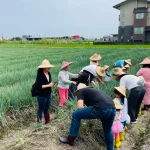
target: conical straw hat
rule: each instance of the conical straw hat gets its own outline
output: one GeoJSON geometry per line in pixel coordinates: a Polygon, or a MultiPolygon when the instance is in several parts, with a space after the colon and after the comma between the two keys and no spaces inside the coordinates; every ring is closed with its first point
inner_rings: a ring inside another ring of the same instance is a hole
{"type": "Polygon", "coordinates": [[[130,65],[133,65],[131,63],[131,59],[127,59],[129,60],[125,60],[126,63],[130,65]]]}
{"type": "Polygon", "coordinates": [[[120,87],[115,87],[116,90],[120,93],[126,97],[126,88],[123,86],[118,86],[120,87]]]}
{"type": "Polygon", "coordinates": [[[106,70],[110,67],[107,65],[105,65],[104,68],[106,70]]]}
{"type": "Polygon", "coordinates": [[[120,101],[116,98],[113,100],[115,105],[116,109],[122,109],[123,107],[120,103],[120,101]]]}
{"type": "Polygon", "coordinates": [[[131,65],[127,64],[123,67],[126,69],[126,68],[130,68],[130,66],[131,65]]]}
{"type": "Polygon", "coordinates": [[[105,69],[102,67],[97,66],[96,69],[97,74],[102,77],[106,76],[105,75],[105,69]]]}
{"type": "Polygon", "coordinates": [[[143,65],[150,64],[150,60],[147,56],[140,64],[141,65],[143,65]]]}
{"type": "Polygon", "coordinates": [[[96,53],[94,53],[90,58],[91,61],[99,61],[101,59],[101,55],[96,53]]]}
{"type": "Polygon", "coordinates": [[[55,66],[51,64],[50,63],[47,59],[46,59],[42,61],[41,65],[40,65],[36,68],[50,68],[55,66]]]}
{"type": "Polygon", "coordinates": [[[63,61],[61,68],[61,70],[68,66],[72,64],[72,62],[69,62],[63,61]]]}
{"type": "Polygon", "coordinates": [[[114,67],[114,73],[113,71],[112,75],[119,75],[121,71],[122,72],[123,71],[122,68],[120,68],[116,67],[115,69],[114,67]]]}
{"type": "Polygon", "coordinates": [[[79,91],[80,90],[84,88],[94,88],[90,86],[86,86],[85,84],[81,83],[77,86],[77,90],[73,93],[74,96],[78,96],[77,95],[79,91]]]}

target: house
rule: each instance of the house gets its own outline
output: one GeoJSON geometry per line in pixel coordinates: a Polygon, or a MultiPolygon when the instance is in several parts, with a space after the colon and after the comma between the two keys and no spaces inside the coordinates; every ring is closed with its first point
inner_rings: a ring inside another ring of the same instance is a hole
{"type": "Polygon", "coordinates": [[[120,10],[119,20],[118,39],[121,42],[127,42],[131,41],[136,42],[150,42],[150,1],[146,0],[126,0],[114,6],[112,6],[116,9],[120,10]]]}
{"type": "Polygon", "coordinates": [[[35,41],[42,40],[42,38],[40,37],[34,37],[31,35],[24,35],[22,36],[22,40],[26,41],[24,40],[31,41],[35,41]]]}
{"type": "Polygon", "coordinates": [[[110,39],[114,42],[118,42],[118,34],[111,34],[112,38],[110,39]]]}
{"type": "Polygon", "coordinates": [[[79,39],[81,37],[79,35],[75,35],[71,37],[74,39],[79,39]]]}

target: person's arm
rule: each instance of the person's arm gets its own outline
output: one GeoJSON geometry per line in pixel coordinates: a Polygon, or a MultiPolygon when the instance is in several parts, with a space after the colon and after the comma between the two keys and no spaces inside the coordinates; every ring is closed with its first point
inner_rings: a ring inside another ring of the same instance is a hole
{"type": "Polygon", "coordinates": [[[104,82],[98,77],[94,77],[96,78],[98,82],[103,84],[104,82]]]}
{"type": "Polygon", "coordinates": [[[79,76],[79,74],[73,74],[69,72],[67,73],[69,73],[69,77],[72,78],[78,78],[79,76]]]}
{"type": "Polygon", "coordinates": [[[137,76],[142,76],[142,72],[141,69],[137,72],[137,76]]]}
{"type": "Polygon", "coordinates": [[[78,100],[77,104],[77,108],[80,109],[84,108],[84,101],[82,100],[78,100]]]}
{"type": "Polygon", "coordinates": [[[72,81],[68,79],[68,81],[65,77],[65,74],[62,72],[60,72],[59,75],[61,79],[64,84],[70,84],[74,82],[75,81],[72,81]]]}

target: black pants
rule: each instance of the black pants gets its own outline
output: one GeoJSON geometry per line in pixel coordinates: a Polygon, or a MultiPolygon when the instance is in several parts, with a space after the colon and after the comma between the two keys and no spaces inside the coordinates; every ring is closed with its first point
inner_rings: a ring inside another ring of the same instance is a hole
{"type": "Polygon", "coordinates": [[[89,83],[91,83],[91,82],[94,78],[94,76],[88,72],[87,71],[83,71],[81,75],[79,77],[79,83],[83,83],[87,85],[88,87],[89,83]]]}
{"type": "Polygon", "coordinates": [[[139,110],[140,110],[140,106],[144,97],[145,93],[146,92],[145,87],[140,86],[138,87],[137,87],[133,89],[131,89],[128,99],[128,113],[131,119],[131,122],[135,122],[138,116],[139,110]]]}

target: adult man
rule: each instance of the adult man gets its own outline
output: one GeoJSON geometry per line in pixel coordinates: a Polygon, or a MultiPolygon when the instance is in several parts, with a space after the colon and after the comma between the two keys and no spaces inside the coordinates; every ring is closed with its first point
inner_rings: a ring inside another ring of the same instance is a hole
{"type": "Polygon", "coordinates": [[[131,119],[131,123],[136,123],[136,122],[140,108],[140,106],[144,97],[145,93],[145,87],[141,84],[139,83],[141,83],[140,78],[137,78],[139,77],[133,75],[129,75],[124,72],[120,70],[119,70],[113,74],[118,75],[117,80],[120,81],[120,86],[124,86],[126,89],[130,91],[130,93],[128,99],[128,113],[131,119]]]}
{"type": "Polygon", "coordinates": [[[80,83],[77,88],[76,93],[75,91],[74,95],[77,95],[77,100],[78,100],[77,104],[78,110],[74,111],[72,115],[72,119],[70,129],[69,135],[65,137],[60,137],[60,142],[68,144],[73,146],[74,145],[74,141],[76,138],[78,134],[81,123],[81,119],[100,119],[102,123],[104,131],[105,141],[107,146],[107,150],[113,150],[114,147],[113,142],[113,136],[111,128],[112,126],[116,111],[115,106],[113,101],[107,94],[100,90],[95,89],[91,87],[89,87],[84,84],[80,83]],[[86,106],[88,107],[84,107],[84,103],[86,106]]]}

